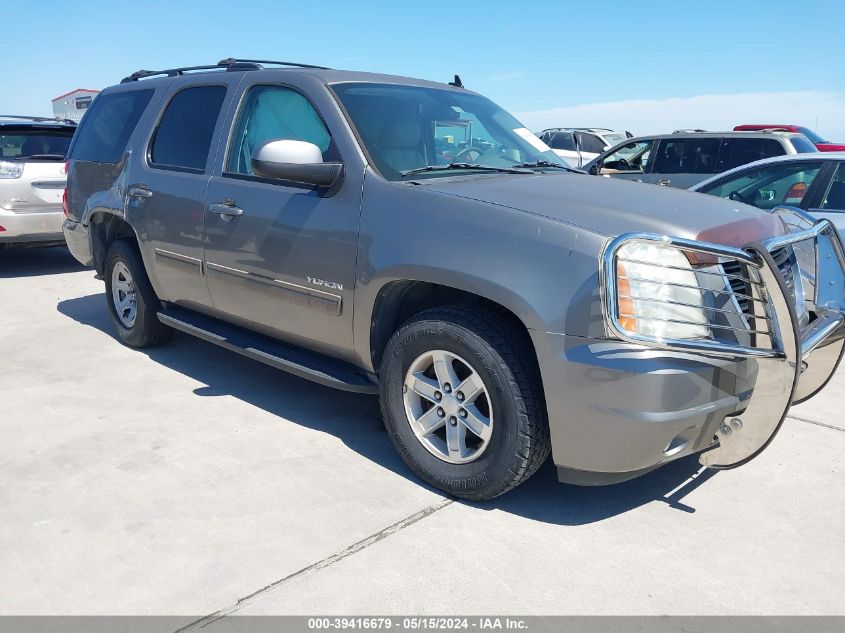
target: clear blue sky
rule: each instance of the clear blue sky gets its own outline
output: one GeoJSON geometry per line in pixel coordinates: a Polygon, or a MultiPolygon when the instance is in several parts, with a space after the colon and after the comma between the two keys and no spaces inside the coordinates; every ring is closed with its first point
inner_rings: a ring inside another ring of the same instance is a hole
{"type": "Polygon", "coordinates": [[[137,69],[209,63],[231,56],[293,60],[337,67],[393,73],[446,81],[459,72],[466,85],[516,113],[594,103],[718,94],[824,91],[845,94],[845,2],[837,0],[786,3],[738,0],[561,2],[358,2],[259,0],[191,2],[186,0],[120,2],[95,0],[30,2],[6,0],[1,11],[4,35],[0,112],[48,114],[51,98],[76,87],[103,88],[137,69]]]}

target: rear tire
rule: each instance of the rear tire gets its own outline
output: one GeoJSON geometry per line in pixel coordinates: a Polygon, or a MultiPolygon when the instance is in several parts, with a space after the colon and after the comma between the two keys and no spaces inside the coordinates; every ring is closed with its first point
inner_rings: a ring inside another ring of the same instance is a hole
{"type": "Polygon", "coordinates": [[[395,332],[386,346],[380,369],[380,389],[382,413],[390,437],[405,463],[423,480],[451,495],[469,500],[487,500],[507,492],[532,476],[551,452],[544,394],[530,341],[515,336],[505,320],[495,313],[457,306],[431,308],[416,315],[395,332]],[[449,375],[456,386],[442,378],[449,375]]]}
{"type": "Polygon", "coordinates": [[[155,346],[165,342],[172,336],[173,330],[159,321],[157,315],[161,304],[152,287],[137,249],[127,241],[119,240],[112,243],[107,253],[103,275],[106,287],[106,299],[110,315],[118,336],[123,343],[134,348],[143,348],[155,346]]]}

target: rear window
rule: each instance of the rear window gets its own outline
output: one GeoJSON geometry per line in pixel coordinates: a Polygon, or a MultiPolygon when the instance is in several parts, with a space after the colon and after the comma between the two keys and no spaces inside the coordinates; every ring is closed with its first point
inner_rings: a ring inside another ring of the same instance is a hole
{"type": "Polygon", "coordinates": [[[76,160],[105,163],[118,163],[138,122],[154,93],[152,88],[101,95],[95,99],[83,119],[69,157],[76,160]]]}
{"type": "Polygon", "coordinates": [[[790,138],[791,143],[797,153],[810,153],[818,151],[815,145],[808,140],[808,139],[801,136],[795,136],[790,138]]]}
{"type": "Polygon", "coordinates": [[[746,164],[763,159],[787,154],[780,141],[773,138],[727,138],[722,140],[718,161],[718,167],[717,172],[725,171],[746,164]]]}
{"type": "Polygon", "coordinates": [[[173,97],[165,111],[153,138],[150,153],[150,162],[157,166],[202,172],[205,168],[214,130],[226,92],[226,86],[199,86],[182,90],[173,97]]]}
{"type": "Polygon", "coordinates": [[[52,130],[17,128],[0,128],[0,158],[25,160],[26,159],[64,160],[68,150],[75,128],[57,129],[52,130]]]}

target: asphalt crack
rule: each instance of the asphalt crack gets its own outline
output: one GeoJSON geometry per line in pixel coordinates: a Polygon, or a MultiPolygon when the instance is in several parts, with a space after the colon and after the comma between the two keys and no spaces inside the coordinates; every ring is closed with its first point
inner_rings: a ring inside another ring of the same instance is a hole
{"type": "Polygon", "coordinates": [[[344,549],[273,582],[237,600],[234,604],[207,615],[178,629],[173,633],[184,633],[198,630],[236,611],[253,602],[264,594],[277,589],[304,575],[326,568],[381,541],[390,536],[420,521],[453,503],[454,499],[443,499],[351,545],[344,549]]]}
{"type": "Polygon", "coordinates": [[[845,429],[832,425],[820,422],[805,418],[792,415],[788,415],[787,418],[827,428],[837,431],[845,433],[845,429]]]}

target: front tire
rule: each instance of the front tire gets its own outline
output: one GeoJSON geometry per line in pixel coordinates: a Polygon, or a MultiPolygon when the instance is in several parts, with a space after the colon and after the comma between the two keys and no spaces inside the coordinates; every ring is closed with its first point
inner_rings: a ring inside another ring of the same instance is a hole
{"type": "Polygon", "coordinates": [[[151,285],[139,254],[131,243],[119,239],[111,245],[107,253],[104,270],[104,277],[106,288],[106,297],[110,315],[118,336],[125,345],[136,348],[145,348],[161,344],[172,336],[173,330],[160,322],[157,316],[160,306],[160,302],[151,285]]]}
{"type": "Polygon", "coordinates": [[[380,369],[381,411],[390,437],[404,461],[423,480],[453,496],[474,500],[487,500],[509,491],[532,476],[550,453],[550,442],[545,404],[538,368],[528,341],[513,335],[513,327],[506,327],[507,322],[496,313],[456,306],[429,309],[420,313],[404,324],[391,338],[386,347],[380,369]]]}

